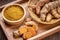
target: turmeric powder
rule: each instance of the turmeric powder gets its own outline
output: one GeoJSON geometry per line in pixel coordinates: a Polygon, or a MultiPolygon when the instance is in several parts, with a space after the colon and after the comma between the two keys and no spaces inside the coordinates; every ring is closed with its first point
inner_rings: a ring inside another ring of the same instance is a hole
{"type": "Polygon", "coordinates": [[[4,10],[4,15],[8,20],[15,21],[20,19],[20,17],[21,19],[24,14],[24,11],[21,7],[16,5],[12,5],[12,6],[7,7],[5,11],[4,10]]]}

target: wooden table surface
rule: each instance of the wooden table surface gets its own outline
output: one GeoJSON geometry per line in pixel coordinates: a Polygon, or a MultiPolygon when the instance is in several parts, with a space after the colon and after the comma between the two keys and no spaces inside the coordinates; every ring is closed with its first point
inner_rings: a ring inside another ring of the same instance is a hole
{"type": "MultiPolygon", "coordinates": [[[[57,33],[56,33],[50,36],[43,39],[44,40],[60,40],[60,32],[59,32],[57,33]]],[[[0,28],[0,40],[7,40],[7,39],[1,27],[0,28]]]]}

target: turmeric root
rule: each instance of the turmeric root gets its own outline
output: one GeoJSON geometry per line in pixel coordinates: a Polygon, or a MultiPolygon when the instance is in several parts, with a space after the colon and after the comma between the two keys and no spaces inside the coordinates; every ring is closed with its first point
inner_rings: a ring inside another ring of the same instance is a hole
{"type": "Polygon", "coordinates": [[[23,36],[24,37],[22,38],[27,39],[36,35],[37,34],[35,29],[32,27],[24,26],[26,27],[20,27],[18,31],[14,31],[13,34],[15,38],[20,37],[22,34],[23,36]]]}
{"type": "Polygon", "coordinates": [[[31,32],[33,37],[34,36],[36,35],[36,32],[33,27],[27,27],[29,33],[30,32],[31,32]]]}
{"type": "Polygon", "coordinates": [[[27,27],[27,33],[26,31],[23,35],[23,38],[26,39],[30,38],[36,35],[37,34],[33,27],[28,27],[27,25],[26,29],[27,27]]]}
{"type": "Polygon", "coordinates": [[[23,34],[23,38],[26,39],[30,38],[36,35],[37,34],[33,27],[28,27],[27,25],[26,29],[27,27],[27,32],[23,34]]]}
{"type": "Polygon", "coordinates": [[[23,34],[23,38],[26,39],[31,38],[32,37],[32,33],[31,32],[27,32],[23,34]]]}
{"type": "Polygon", "coordinates": [[[52,11],[52,15],[56,18],[60,18],[60,16],[57,11],[58,10],[54,9],[52,11]]]}
{"type": "Polygon", "coordinates": [[[48,22],[52,20],[52,15],[50,14],[48,14],[46,18],[47,23],[48,22]]]}
{"type": "Polygon", "coordinates": [[[49,0],[29,0],[29,4],[28,7],[30,7],[34,9],[35,7],[36,9],[36,13],[39,14],[41,7],[45,4],[51,1],[49,0]]]}
{"type": "Polygon", "coordinates": [[[43,12],[44,13],[42,13],[40,13],[40,17],[41,21],[45,21],[47,13],[45,13],[44,12],[48,12],[47,9],[46,10],[44,6],[44,11],[40,11],[43,12]]]}
{"type": "Polygon", "coordinates": [[[42,6],[50,1],[51,0],[39,0],[41,1],[37,2],[36,7],[36,13],[39,14],[42,6]]]}
{"type": "Polygon", "coordinates": [[[35,4],[40,0],[29,0],[29,4],[28,7],[35,8],[37,6],[35,4]]]}
{"type": "Polygon", "coordinates": [[[40,16],[41,20],[45,21],[45,20],[47,13],[56,8],[60,5],[60,1],[53,1],[55,2],[51,2],[47,4],[45,4],[45,6],[41,9],[40,16]]]}
{"type": "Polygon", "coordinates": [[[17,30],[13,32],[13,36],[16,38],[20,36],[22,34],[19,34],[18,30],[17,30]]]}
{"type": "Polygon", "coordinates": [[[23,33],[27,32],[27,28],[25,27],[20,27],[19,29],[19,33],[21,34],[25,34],[23,33]]]}
{"type": "Polygon", "coordinates": [[[18,30],[19,31],[14,31],[13,35],[16,37],[23,36],[24,39],[27,39],[32,37],[36,35],[37,34],[38,26],[34,21],[30,21],[30,20],[26,22],[25,25],[21,26],[18,30]],[[31,25],[33,26],[30,26],[31,25]]]}
{"type": "Polygon", "coordinates": [[[60,15],[60,7],[58,7],[57,10],[60,15]]]}
{"type": "Polygon", "coordinates": [[[38,30],[38,26],[33,25],[32,27],[32,29],[33,27],[36,32],[38,30]]]}
{"type": "Polygon", "coordinates": [[[37,32],[38,28],[38,24],[33,21],[28,22],[24,23],[29,26],[29,25],[33,25],[32,26],[37,32]]]}

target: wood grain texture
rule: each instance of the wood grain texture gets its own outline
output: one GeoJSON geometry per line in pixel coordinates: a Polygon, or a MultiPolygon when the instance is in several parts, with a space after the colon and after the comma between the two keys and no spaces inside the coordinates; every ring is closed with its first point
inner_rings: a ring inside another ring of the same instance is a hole
{"type": "Polygon", "coordinates": [[[60,40],[60,32],[58,32],[50,36],[43,39],[44,40],[60,40]]]}

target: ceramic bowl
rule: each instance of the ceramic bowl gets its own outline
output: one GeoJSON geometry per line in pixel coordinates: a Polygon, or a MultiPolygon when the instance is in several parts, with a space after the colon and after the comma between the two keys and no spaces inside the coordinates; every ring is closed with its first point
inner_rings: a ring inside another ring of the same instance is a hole
{"type": "Polygon", "coordinates": [[[11,4],[13,5],[9,5],[4,8],[3,8],[2,12],[2,16],[5,22],[10,25],[20,25],[24,20],[26,15],[26,11],[24,7],[22,5],[18,4],[11,4]],[[4,12],[6,9],[7,8],[11,6],[13,6],[14,5],[18,6],[22,8],[24,12],[24,16],[23,14],[22,18],[18,19],[20,20],[14,21],[8,20],[6,17],[5,19],[4,12]]]}

